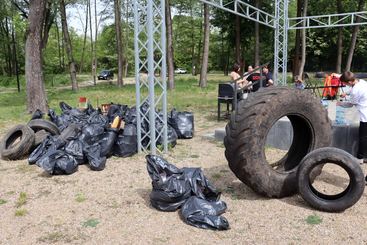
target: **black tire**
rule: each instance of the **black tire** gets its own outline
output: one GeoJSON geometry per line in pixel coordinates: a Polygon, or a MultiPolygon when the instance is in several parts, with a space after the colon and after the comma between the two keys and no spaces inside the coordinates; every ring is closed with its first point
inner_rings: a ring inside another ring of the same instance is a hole
{"type": "Polygon", "coordinates": [[[16,160],[21,159],[26,156],[29,152],[34,143],[35,137],[34,133],[32,129],[26,125],[17,125],[8,131],[8,132],[4,137],[0,144],[0,152],[2,159],[7,160],[16,160]],[[17,139],[21,140],[16,143],[17,139]]]}
{"type": "Polygon", "coordinates": [[[364,175],[359,163],[356,158],[344,151],[333,147],[327,147],[318,149],[306,155],[301,162],[297,174],[299,192],[303,199],[313,207],[319,210],[329,212],[340,212],[354,205],[361,197],[364,191],[365,185],[364,175]],[[328,195],[318,192],[311,184],[309,176],[312,170],[326,163],[333,163],[343,168],[347,172],[350,179],[348,187],[341,193],[333,195],[328,195]]]}
{"type": "Polygon", "coordinates": [[[48,132],[52,135],[59,135],[60,133],[58,127],[52,122],[47,120],[41,119],[35,119],[28,122],[28,126],[35,132],[42,130],[44,130],[48,132]]]}
{"type": "MultiPolygon", "coordinates": [[[[228,161],[230,168],[239,179],[258,193],[266,196],[279,198],[294,194],[297,190],[297,182],[296,175],[298,166],[304,156],[311,151],[317,148],[329,146],[331,142],[331,124],[326,111],[321,105],[320,101],[315,98],[307,91],[284,87],[273,87],[263,89],[249,95],[247,99],[242,101],[238,104],[237,111],[232,113],[230,122],[226,125],[226,136],[224,140],[225,149],[225,155],[228,161]],[[278,166],[276,170],[271,167],[266,160],[265,151],[265,145],[267,136],[271,128],[278,120],[284,116],[288,116],[293,128],[293,140],[291,145],[287,154],[274,165],[278,166]]],[[[316,177],[318,172],[314,172],[316,177]]]]}

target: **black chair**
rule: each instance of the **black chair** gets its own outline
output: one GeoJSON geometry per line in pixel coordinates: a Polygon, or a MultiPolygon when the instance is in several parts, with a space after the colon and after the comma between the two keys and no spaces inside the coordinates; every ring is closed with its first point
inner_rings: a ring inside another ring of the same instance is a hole
{"type": "Polygon", "coordinates": [[[218,89],[218,120],[220,120],[221,107],[221,103],[225,103],[227,105],[227,109],[226,114],[227,116],[230,112],[229,109],[229,105],[231,105],[231,110],[233,111],[235,108],[235,102],[234,98],[235,92],[235,87],[233,83],[220,83],[218,89]]]}

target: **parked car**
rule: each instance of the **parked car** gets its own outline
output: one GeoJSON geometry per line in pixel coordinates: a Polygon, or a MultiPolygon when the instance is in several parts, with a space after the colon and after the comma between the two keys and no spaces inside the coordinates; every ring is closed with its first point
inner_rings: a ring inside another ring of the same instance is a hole
{"type": "Polygon", "coordinates": [[[181,68],[177,68],[174,72],[176,73],[174,74],[185,74],[188,72],[186,70],[181,68]]]}
{"type": "Polygon", "coordinates": [[[102,70],[98,76],[98,80],[106,80],[113,79],[114,75],[112,71],[108,70],[103,70],[103,72],[102,70]]]}

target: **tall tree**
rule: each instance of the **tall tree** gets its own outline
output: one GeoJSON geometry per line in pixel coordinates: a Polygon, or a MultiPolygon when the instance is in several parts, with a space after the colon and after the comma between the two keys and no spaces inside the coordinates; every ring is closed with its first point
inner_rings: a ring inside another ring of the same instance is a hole
{"type": "Polygon", "coordinates": [[[202,64],[201,69],[199,86],[202,87],[207,87],[207,72],[208,66],[209,46],[210,27],[209,16],[209,8],[208,4],[204,4],[204,44],[203,51],[202,64]]]}
{"type": "MultiPolygon", "coordinates": [[[[337,48],[337,53],[336,70],[335,68],[336,73],[341,73],[342,58],[343,50],[343,27],[339,27],[338,29],[337,48]]],[[[342,2],[341,0],[337,0],[337,11],[339,14],[342,13],[343,9],[342,2]]],[[[339,19],[343,18],[340,15],[339,19]]]]}
{"type": "Polygon", "coordinates": [[[44,13],[46,8],[46,0],[32,0],[29,4],[29,14],[28,18],[29,24],[27,31],[26,43],[25,48],[25,54],[26,58],[25,63],[25,72],[27,92],[27,112],[32,113],[38,109],[43,112],[47,112],[48,107],[46,99],[46,95],[44,86],[44,82],[42,62],[42,36],[45,17],[44,13]]]}
{"type": "MultiPolygon", "coordinates": [[[[298,75],[300,59],[301,47],[301,30],[299,29],[296,30],[295,45],[294,52],[292,72],[293,72],[293,76],[298,75]]],[[[302,0],[297,0],[297,17],[301,17],[302,15],[302,0]]]]}
{"type": "MultiPolygon", "coordinates": [[[[236,62],[240,64],[242,60],[241,55],[241,17],[237,15],[235,15],[235,28],[236,32],[235,39],[235,54],[236,62]]],[[[204,14],[205,16],[205,13],[204,14]]]]}
{"type": "MultiPolygon", "coordinates": [[[[260,30],[260,26],[258,22],[255,22],[255,38],[254,61],[255,66],[259,66],[260,64],[260,30]]],[[[255,7],[259,9],[260,9],[260,4],[261,0],[256,0],[255,3],[255,7]]]]}
{"type": "Polygon", "coordinates": [[[94,42],[93,57],[93,61],[92,68],[93,80],[95,86],[96,84],[96,80],[97,62],[97,54],[96,56],[97,48],[97,39],[98,31],[97,14],[97,4],[96,0],[94,0],[94,8],[95,26],[95,37],[94,42]]]}
{"type": "Polygon", "coordinates": [[[88,12],[89,8],[88,2],[87,0],[86,5],[85,16],[84,31],[83,45],[81,57],[79,72],[81,72],[83,71],[84,63],[84,59],[86,46],[87,34],[88,27],[89,11],[88,12]]]}
{"type": "MultiPolygon", "coordinates": [[[[301,49],[301,62],[299,66],[298,75],[302,77],[303,77],[305,62],[306,64],[306,30],[304,27],[301,31],[302,48],[301,49]]],[[[303,17],[306,17],[307,15],[308,4],[308,0],[303,0],[303,17]]],[[[305,23],[303,23],[303,26],[305,26],[305,23]]]]}
{"type": "Polygon", "coordinates": [[[121,17],[121,8],[120,1],[118,0],[114,0],[115,21],[116,38],[117,42],[118,64],[118,74],[117,85],[120,87],[124,86],[123,85],[123,71],[124,57],[124,53],[122,40],[122,36],[121,17]]]}
{"type": "MultiPolygon", "coordinates": [[[[350,71],[353,58],[354,50],[355,50],[358,33],[360,28],[359,25],[357,25],[353,27],[353,31],[350,45],[349,49],[348,56],[345,69],[346,71],[350,71]]],[[[359,12],[363,11],[365,3],[365,0],[359,0],[358,5],[358,12],[359,12]]],[[[356,18],[356,23],[360,22],[360,18],[358,15],[356,18]]]]}
{"type": "Polygon", "coordinates": [[[65,4],[64,0],[60,0],[60,8],[61,20],[63,32],[64,40],[66,47],[66,51],[69,65],[69,69],[72,87],[73,92],[78,90],[78,86],[76,78],[76,68],[74,59],[73,55],[73,51],[71,41],[69,34],[66,16],[65,4]]]}
{"type": "Polygon", "coordinates": [[[173,33],[172,22],[170,0],[165,0],[165,18],[166,22],[167,50],[167,55],[168,75],[168,88],[169,90],[174,89],[174,58],[173,37],[173,33]]]}

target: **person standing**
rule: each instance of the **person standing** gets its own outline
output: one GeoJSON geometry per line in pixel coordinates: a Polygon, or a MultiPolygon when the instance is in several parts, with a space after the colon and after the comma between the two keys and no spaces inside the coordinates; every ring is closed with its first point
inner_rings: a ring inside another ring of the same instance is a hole
{"type": "Polygon", "coordinates": [[[231,71],[230,76],[232,81],[236,81],[238,88],[241,88],[247,85],[247,81],[245,79],[241,78],[241,73],[240,75],[241,69],[241,68],[239,64],[235,63],[233,66],[232,73],[231,71]]]}
{"type": "MultiPolygon", "coordinates": [[[[359,135],[359,146],[357,156],[358,160],[359,158],[360,163],[367,162],[367,82],[361,79],[357,79],[353,73],[349,71],[345,71],[340,78],[340,81],[344,83],[351,88],[350,93],[350,101],[338,101],[337,105],[344,107],[349,107],[356,106],[360,116],[359,135]]],[[[341,97],[345,97],[346,95],[342,93],[341,97]]]]}

